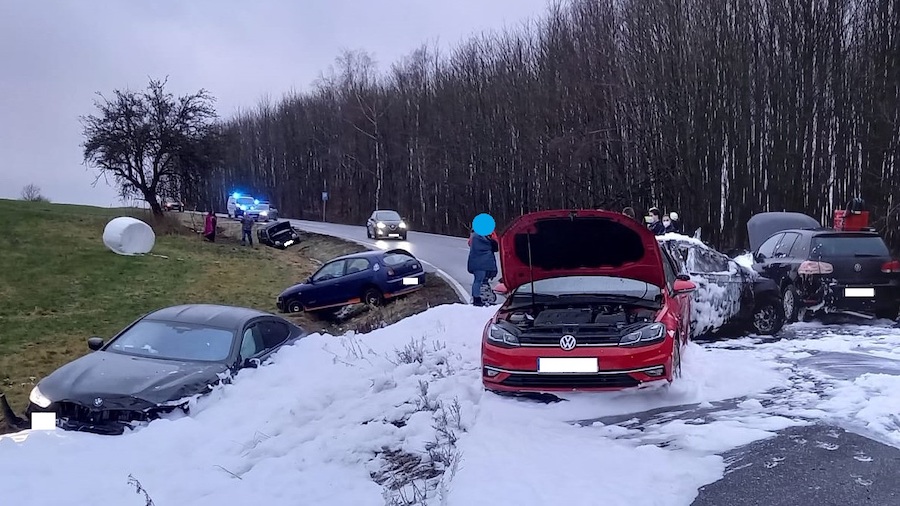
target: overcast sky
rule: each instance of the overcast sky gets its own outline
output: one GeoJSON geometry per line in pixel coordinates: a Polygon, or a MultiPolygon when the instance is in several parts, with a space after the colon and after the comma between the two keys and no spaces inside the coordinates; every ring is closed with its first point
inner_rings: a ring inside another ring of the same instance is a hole
{"type": "Polygon", "coordinates": [[[96,172],[82,165],[81,126],[77,116],[93,113],[94,92],[109,94],[116,88],[144,89],[149,77],[169,77],[168,90],[179,95],[205,88],[216,97],[219,115],[228,118],[237,108],[254,106],[264,93],[278,99],[289,90],[307,90],[320,73],[326,70],[343,48],[366,50],[373,54],[381,70],[426,42],[438,42],[447,49],[475,32],[513,26],[542,15],[548,0],[247,0],[133,1],[127,0],[53,1],[1,0],[0,5],[0,198],[18,198],[24,185],[35,182],[52,201],[107,206],[120,204],[115,190],[102,181],[92,188],[96,172]]]}

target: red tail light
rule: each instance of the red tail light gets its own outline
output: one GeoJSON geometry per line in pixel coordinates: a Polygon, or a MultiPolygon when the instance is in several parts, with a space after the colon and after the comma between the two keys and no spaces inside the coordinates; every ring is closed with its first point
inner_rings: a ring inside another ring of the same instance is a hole
{"type": "Polygon", "coordinates": [[[831,274],[833,271],[833,265],[827,262],[805,261],[800,264],[798,270],[798,274],[804,275],[827,274],[831,274]]]}
{"type": "Polygon", "coordinates": [[[900,261],[894,260],[883,264],[881,271],[884,273],[900,273],[900,261]]]}

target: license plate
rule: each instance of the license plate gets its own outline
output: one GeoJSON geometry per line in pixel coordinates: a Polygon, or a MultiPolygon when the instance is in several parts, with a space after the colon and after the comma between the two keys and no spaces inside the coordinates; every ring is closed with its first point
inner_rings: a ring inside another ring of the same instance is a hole
{"type": "Polygon", "coordinates": [[[546,358],[542,357],[538,359],[538,373],[597,373],[599,370],[598,358],[594,357],[560,358],[546,358]]]}
{"type": "Polygon", "coordinates": [[[844,296],[850,298],[850,297],[871,298],[875,297],[875,288],[844,288],[844,296]]]}
{"type": "Polygon", "coordinates": [[[31,428],[33,430],[55,430],[57,425],[56,413],[52,412],[36,412],[32,413],[31,428]]]}
{"type": "Polygon", "coordinates": [[[419,282],[418,278],[412,277],[404,277],[402,281],[404,286],[405,285],[417,285],[420,283],[419,282]]]}
{"type": "Polygon", "coordinates": [[[389,237],[400,237],[400,235],[398,234],[389,234],[389,237]]]}

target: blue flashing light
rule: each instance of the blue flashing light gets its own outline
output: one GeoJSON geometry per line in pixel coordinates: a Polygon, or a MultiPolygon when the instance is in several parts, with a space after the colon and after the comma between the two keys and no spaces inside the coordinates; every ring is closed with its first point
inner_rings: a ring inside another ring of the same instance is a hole
{"type": "Polygon", "coordinates": [[[254,200],[254,204],[258,205],[260,202],[259,200],[254,200]]]}
{"type": "Polygon", "coordinates": [[[240,198],[240,193],[236,192],[231,195],[236,199],[240,198]]]}

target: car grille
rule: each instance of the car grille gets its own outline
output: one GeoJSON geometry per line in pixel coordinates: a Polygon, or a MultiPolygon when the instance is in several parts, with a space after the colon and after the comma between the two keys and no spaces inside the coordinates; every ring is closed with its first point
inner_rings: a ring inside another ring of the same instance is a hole
{"type": "Polygon", "coordinates": [[[123,423],[138,421],[148,421],[150,418],[147,413],[130,410],[97,410],[91,409],[76,403],[68,402],[60,402],[57,406],[57,416],[60,418],[66,418],[73,421],[90,424],[123,423]]]}
{"type": "Polygon", "coordinates": [[[571,335],[575,337],[578,345],[617,345],[622,335],[617,329],[606,326],[595,326],[574,327],[552,326],[533,328],[522,332],[519,336],[519,343],[529,345],[541,345],[558,347],[560,338],[565,335],[571,335]]]}
{"type": "Polygon", "coordinates": [[[625,388],[637,386],[641,383],[629,375],[624,373],[620,374],[589,375],[567,374],[511,374],[499,384],[506,386],[526,388],[625,388]]]}

